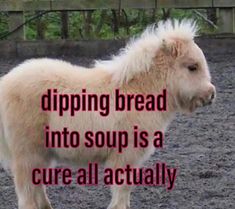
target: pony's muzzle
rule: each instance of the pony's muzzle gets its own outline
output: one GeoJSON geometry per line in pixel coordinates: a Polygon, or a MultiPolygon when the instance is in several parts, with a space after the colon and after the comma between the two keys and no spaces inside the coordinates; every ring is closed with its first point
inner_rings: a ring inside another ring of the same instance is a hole
{"type": "Polygon", "coordinates": [[[208,89],[203,97],[202,99],[201,97],[202,105],[203,106],[209,105],[211,104],[215,101],[216,95],[216,90],[214,85],[210,84],[209,88],[208,89]]]}

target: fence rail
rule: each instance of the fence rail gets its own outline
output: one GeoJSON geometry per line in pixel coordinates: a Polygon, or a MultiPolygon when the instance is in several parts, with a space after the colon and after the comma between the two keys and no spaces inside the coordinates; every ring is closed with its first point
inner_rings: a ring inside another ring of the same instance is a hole
{"type": "Polygon", "coordinates": [[[64,10],[68,11],[81,10],[109,9],[121,9],[126,8],[138,9],[161,8],[221,8],[228,8],[235,7],[235,0],[137,0],[78,0],[0,0],[0,11],[29,11],[33,10],[48,11],[57,11],[64,10]]]}
{"type": "Polygon", "coordinates": [[[82,11],[104,9],[113,9],[117,10],[126,9],[154,9],[165,8],[188,9],[202,9],[215,8],[218,10],[219,28],[219,33],[230,33],[235,34],[235,0],[0,0],[0,12],[9,12],[9,21],[8,23],[10,31],[15,31],[10,37],[10,39],[24,39],[24,27],[19,27],[24,25],[24,12],[31,11],[82,11]]]}

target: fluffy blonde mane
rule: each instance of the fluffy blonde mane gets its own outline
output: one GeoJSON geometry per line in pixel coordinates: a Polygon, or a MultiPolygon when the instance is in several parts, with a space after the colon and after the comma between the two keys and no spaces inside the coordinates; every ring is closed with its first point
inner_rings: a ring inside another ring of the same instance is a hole
{"type": "Polygon", "coordinates": [[[95,68],[103,69],[111,73],[114,82],[120,85],[127,82],[132,79],[135,75],[139,73],[148,71],[151,67],[153,62],[153,58],[155,57],[157,52],[161,47],[164,41],[166,42],[171,39],[175,38],[187,41],[193,41],[198,29],[196,23],[192,20],[187,20],[185,19],[180,21],[178,20],[169,20],[164,22],[162,21],[155,25],[150,26],[137,38],[133,39],[128,43],[126,47],[122,49],[118,55],[113,56],[111,60],[106,60],[96,61],[95,68]]]}

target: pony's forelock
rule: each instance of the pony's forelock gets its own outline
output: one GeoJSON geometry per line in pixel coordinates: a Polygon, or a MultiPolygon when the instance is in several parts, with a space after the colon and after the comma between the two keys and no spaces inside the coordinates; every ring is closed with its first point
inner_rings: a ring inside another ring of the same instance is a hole
{"type": "Polygon", "coordinates": [[[153,63],[153,59],[156,55],[157,51],[161,48],[163,42],[172,39],[179,39],[187,41],[192,41],[196,35],[198,30],[196,22],[192,20],[185,19],[180,21],[178,20],[173,20],[161,21],[157,24],[158,25],[154,24],[146,28],[146,30],[137,38],[131,39],[125,48],[121,49],[118,55],[113,56],[111,60],[99,60],[95,62],[95,68],[104,69],[112,74],[112,80],[119,85],[126,83],[130,80],[137,74],[143,72],[149,71],[153,63]]]}

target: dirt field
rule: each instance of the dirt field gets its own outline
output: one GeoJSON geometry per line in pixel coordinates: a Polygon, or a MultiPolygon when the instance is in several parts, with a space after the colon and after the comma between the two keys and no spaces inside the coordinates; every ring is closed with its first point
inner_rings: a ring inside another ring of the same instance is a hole
{"type": "MultiPolygon", "coordinates": [[[[174,167],[178,167],[178,173],[176,180],[175,188],[169,192],[164,188],[160,187],[141,186],[136,188],[132,194],[131,203],[132,208],[139,209],[229,209],[235,208],[235,48],[224,48],[219,44],[224,40],[218,40],[218,45],[214,46],[214,51],[209,50],[211,44],[216,44],[209,41],[202,47],[206,49],[206,53],[211,71],[213,82],[217,88],[217,99],[215,104],[209,107],[197,110],[192,116],[178,116],[170,126],[165,138],[165,146],[163,150],[158,150],[146,164],[148,167],[152,166],[157,162],[165,162],[174,167]]],[[[100,185],[91,187],[79,187],[74,184],[70,186],[52,186],[47,189],[52,204],[55,209],[105,209],[109,203],[110,195],[108,187],[103,185],[100,178],[100,185]]],[[[0,170],[0,209],[17,209],[17,202],[12,179],[1,167],[0,170]]],[[[22,60],[0,60],[0,69],[1,73],[5,73],[17,64],[22,60]]],[[[65,58],[64,59],[77,64],[87,65],[92,61],[89,59],[65,58]]]]}

